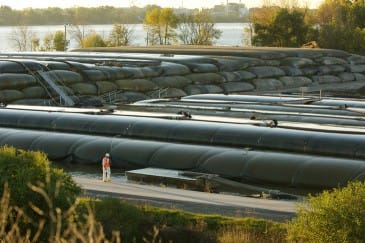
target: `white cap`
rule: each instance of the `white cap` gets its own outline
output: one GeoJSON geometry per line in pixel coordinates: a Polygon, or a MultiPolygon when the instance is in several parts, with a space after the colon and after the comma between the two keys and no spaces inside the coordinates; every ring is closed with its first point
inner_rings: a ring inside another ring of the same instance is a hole
{"type": "Polygon", "coordinates": [[[106,153],[105,156],[109,157],[110,156],[109,153],[106,153]]]}

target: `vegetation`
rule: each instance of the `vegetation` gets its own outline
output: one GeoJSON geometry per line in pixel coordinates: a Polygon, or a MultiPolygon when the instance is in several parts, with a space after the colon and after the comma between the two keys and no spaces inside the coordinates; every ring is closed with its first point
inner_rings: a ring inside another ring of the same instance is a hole
{"type": "Polygon", "coordinates": [[[112,32],[111,32],[108,40],[107,41],[107,46],[114,47],[122,46],[126,46],[131,45],[133,38],[133,29],[129,28],[127,25],[121,24],[115,23],[117,24],[114,24],[112,32]]]}
{"type": "MultiPolygon", "coordinates": [[[[17,216],[21,218],[22,227],[32,230],[26,234],[32,238],[44,237],[47,232],[55,232],[51,222],[59,211],[67,211],[74,203],[81,190],[73,181],[71,177],[60,170],[50,166],[50,163],[44,154],[39,152],[28,152],[10,147],[1,147],[0,150],[0,181],[0,194],[8,201],[8,205],[14,205],[22,211],[14,209],[17,216]],[[42,232],[37,232],[38,227],[42,227],[42,232]],[[8,184],[8,188],[3,186],[8,184]]],[[[9,213],[10,220],[20,220],[9,213]]],[[[0,210],[4,210],[2,206],[0,210]]]]}
{"type": "Polygon", "coordinates": [[[317,28],[318,40],[319,45],[322,47],[345,50],[354,53],[365,54],[365,47],[363,44],[365,41],[365,1],[345,1],[327,0],[318,8],[318,16],[319,28],[317,28]],[[336,38],[332,37],[336,36],[336,38]]]}
{"type": "Polygon", "coordinates": [[[66,44],[65,35],[63,31],[57,31],[54,36],[53,41],[53,46],[56,51],[65,51],[66,49],[66,44]]]}
{"type": "Polygon", "coordinates": [[[306,42],[306,35],[308,27],[304,20],[304,14],[298,10],[289,11],[289,9],[284,8],[278,10],[274,16],[272,21],[262,24],[256,23],[254,27],[256,35],[253,39],[253,44],[261,46],[291,47],[299,47],[306,42]]]}
{"type": "Polygon", "coordinates": [[[106,45],[103,39],[98,33],[94,32],[92,32],[92,33],[86,36],[82,41],[82,47],[105,47],[106,45]]]}
{"type": "Polygon", "coordinates": [[[300,8],[296,6],[266,6],[256,9],[251,9],[249,19],[253,26],[251,32],[255,31],[256,35],[252,41],[254,45],[263,46],[294,47],[299,47],[309,41],[316,41],[320,47],[327,48],[344,50],[352,53],[365,54],[365,46],[362,44],[365,40],[365,22],[363,21],[365,17],[365,5],[364,1],[348,1],[326,0],[320,6],[317,11],[312,11],[306,8],[300,8]]]}
{"type": "Polygon", "coordinates": [[[181,40],[183,44],[194,45],[213,45],[214,40],[219,39],[221,35],[222,31],[218,30],[219,29],[214,28],[215,24],[209,11],[210,10],[204,10],[196,12],[189,14],[184,14],[180,16],[179,25],[179,29],[180,33],[178,36],[180,40],[181,40]]]}
{"type": "Polygon", "coordinates": [[[354,182],[343,188],[334,189],[332,192],[326,191],[316,197],[310,196],[307,201],[302,204],[298,205],[298,215],[289,225],[288,229],[289,235],[289,239],[298,242],[363,242],[365,238],[365,183],[361,182],[354,182]]]}
{"type": "Polygon", "coordinates": [[[177,210],[157,208],[148,206],[134,206],[115,198],[107,198],[96,200],[84,198],[77,199],[81,189],[75,185],[70,176],[58,169],[52,168],[45,155],[39,152],[28,152],[5,146],[0,149],[0,172],[2,176],[0,180],[0,242],[36,242],[40,241],[57,242],[198,242],[308,242],[362,242],[365,237],[365,182],[354,182],[343,188],[338,188],[331,191],[325,191],[317,196],[311,196],[303,203],[298,206],[298,216],[287,224],[258,219],[246,218],[233,218],[214,215],[204,215],[187,213],[177,210]]]}
{"type": "Polygon", "coordinates": [[[146,13],[144,23],[144,27],[147,32],[147,45],[166,45],[171,44],[176,42],[176,33],[175,29],[176,29],[178,23],[178,19],[171,8],[160,8],[156,7],[146,13]]]}

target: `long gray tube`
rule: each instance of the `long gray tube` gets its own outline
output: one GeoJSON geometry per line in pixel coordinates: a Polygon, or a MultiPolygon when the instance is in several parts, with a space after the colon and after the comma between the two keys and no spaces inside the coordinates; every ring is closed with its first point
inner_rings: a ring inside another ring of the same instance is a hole
{"type": "Polygon", "coordinates": [[[318,155],[332,156],[355,159],[365,159],[365,135],[359,134],[333,133],[276,128],[262,127],[250,125],[209,122],[204,122],[185,120],[172,120],[142,117],[135,117],[108,115],[93,115],[35,111],[31,111],[0,109],[0,126],[7,127],[55,131],[73,133],[81,133],[97,135],[116,136],[144,139],[209,145],[230,146],[242,148],[264,149],[318,155]]]}
{"type": "Polygon", "coordinates": [[[288,153],[257,151],[252,151],[243,149],[214,146],[193,145],[128,139],[115,137],[108,137],[40,131],[0,128],[0,145],[7,145],[26,150],[39,150],[45,152],[52,161],[64,161],[101,166],[101,159],[105,152],[110,152],[112,160],[112,168],[137,168],[152,167],[213,173],[225,177],[239,180],[244,182],[265,183],[297,187],[308,187],[327,188],[345,185],[348,181],[365,179],[365,162],[358,160],[314,156],[288,153]]]}

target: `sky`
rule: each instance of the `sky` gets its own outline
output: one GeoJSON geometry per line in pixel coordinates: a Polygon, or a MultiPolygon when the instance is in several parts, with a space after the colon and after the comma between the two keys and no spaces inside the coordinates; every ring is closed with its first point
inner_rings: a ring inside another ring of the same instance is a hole
{"type": "MultiPolygon", "coordinates": [[[[186,8],[210,8],[216,5],[222,4],[227,2],[227,0],[0,0],[0,5],[5,5],[10,7],[13,9],[22,9],[31,7],[36,8],[58,7],[65,8],[78,6],[85,7],[95,7],[99,6],[106,5],[117,7],[125,7],[134,6],[143,7],[149,4],[156,4],[162,7],[170,7],[177,8],[182,6],[186,8]]],[[[244,3],[248,7],[255,7],[262,6],[263,0],[229,0],[229,2],[240,2],[244,3]]],[[[316,8],[324,0],[307,0],[301,1],[299,0],[300,5],[307,6],[311,8],[316,8]]]]}

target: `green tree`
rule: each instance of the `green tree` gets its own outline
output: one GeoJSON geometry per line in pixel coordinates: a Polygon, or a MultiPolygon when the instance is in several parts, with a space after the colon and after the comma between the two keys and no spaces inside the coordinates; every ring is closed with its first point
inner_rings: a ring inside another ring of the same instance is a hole
{"type": "Polygon", "coordinates": [[[365,36],[363,36],[365,27],[365,1],[349,1],[327,0],[322,4],[321,4],[318,10],[319,27],[318,32],[318,42],[321,47],[346,50],[347,51],[360,54],[365,54],[365,46],[362,44],[365,36]],[[336,39],[332,37],[336,35],[336,39]]]}
{"type": "Polygon", "coordinates": [[[303,203],[298,206],[298,210],[297,217],[290,222],[288,228],[288,239],[297,242],[316,242],[320,243],[325,242],[364,242],[365,236],[365,182],[352,182],[347,187],[335,189],[332,191],[326,191],[317,196],[311,196],[303,203]]]}
{"type": "Polygon", "coordinates": [[[54,36],[53,41],[53,46],[56,51],[65,51],[66,49],[66,45],[65,36],[63,31],[57,31],[54,36]]]}
{"type": "Polygon", "coordinates": [[[82,47],[105,47],[106,45],[103,39],[98,33],[94,32],[92,32],[92,33],[88,35],[83,39],[82,43],[82,47]]]}
{"type": "Polygon", "coordinates": [[[220,38],[222,32],[215,28],[215,24],[212,18],[209,10],[204,10],[196,12],[186,15],[180,15],[180,21],[179,27],[180,33],[178,36],[181,41],[185,44],[192,45],[212,45],[216,39],[220,38]]]}
{"type": "Polygon", "coordinates": [[[176,39],[176,33],[175,29],[176,29],[178,23],[178,19],[171,8],[155,8],[147,13],[144,22],[144,27],[147,32],[147,45],[165,45],[172,44],[176,39]]]}
{"type": "Polygon", "coordinates": [[[133,29],[127,28],[129,27],[123,24],[114,24],[114,26],[112,32],[111,32],[108,40],[107,43],[108,46],[116,47],[119,46],[127,46],[131,44],[133,32],[133,29]]]}
{"type": "Polygon", "coordinates": [[[253,44],[261,46],[291,47],[298,47],[305,43],[308,30],[308,26],[304,21],[304,14],[298,10],[294,10],[290,11],[284,7],[278,11],[271,22],[267,24],[256,23],[254,27],[256,34],[253,39],[253,44]]]}

